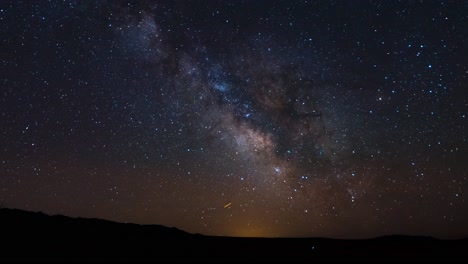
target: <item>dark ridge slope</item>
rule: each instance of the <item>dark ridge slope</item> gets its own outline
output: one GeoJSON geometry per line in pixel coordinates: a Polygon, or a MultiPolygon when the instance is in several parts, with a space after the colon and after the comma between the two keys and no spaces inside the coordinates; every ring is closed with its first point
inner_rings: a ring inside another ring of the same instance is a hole
{"type": "Polygon", "coordinates": [[[13,209],[0,209],[0,230],[2,246],[0,260],[145,260],[243,260],[250,259],[275,260],[347,260],[351,259],[364,260],[381,260],[385,259],[400,260],[468,260],[468,240],[440,240],[429,237],[389,236],[365,240],[344,240],[320,238],[244,238],[214,237],[190,234],[180,230],[157,225],[147,225],[125,224],[96,219],[73,218],[59,215],[53,216],[13,209]]]}

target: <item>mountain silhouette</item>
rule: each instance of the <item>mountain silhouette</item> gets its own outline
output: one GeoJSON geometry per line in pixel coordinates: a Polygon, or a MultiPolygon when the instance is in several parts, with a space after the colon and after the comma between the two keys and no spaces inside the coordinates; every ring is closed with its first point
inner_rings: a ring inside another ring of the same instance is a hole
{"type": "Polygon", "coordinates": [[[468,260],[468,239],[452,240],[442,240],[429,237],[407,236],[388,236],[371,239],[348,240],[321,238],[239,238],[206,236],[198,234],[191,234],[181,230],[158,225],[143,225],[120,223],[98,219],[76,218],[59,215],[49,216],[40,212],[32,212],[15,209],[0,209],[0,235],[2,244],[0,252],[0,261],[13,260],[161,260],[176,260],[180,261],[207,260],[221,261],[226,260],[268,260],[272,261],[313,260],[423,260],[468,260]]]}

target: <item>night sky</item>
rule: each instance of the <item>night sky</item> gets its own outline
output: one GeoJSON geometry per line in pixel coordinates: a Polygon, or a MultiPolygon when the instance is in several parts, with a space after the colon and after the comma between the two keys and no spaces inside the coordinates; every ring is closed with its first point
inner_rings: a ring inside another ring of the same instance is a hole
{"type": "Polygon", "coordinates": [[[468,102],[467,1],[137,1],[14,1],[0,1],[0,84],[0,203],[5,207],[142,224],[160,224],[207,235],[363,238],[394,234],[437,236],[442,239],[468,236],[468,174],[467,117],[468,102]]]}

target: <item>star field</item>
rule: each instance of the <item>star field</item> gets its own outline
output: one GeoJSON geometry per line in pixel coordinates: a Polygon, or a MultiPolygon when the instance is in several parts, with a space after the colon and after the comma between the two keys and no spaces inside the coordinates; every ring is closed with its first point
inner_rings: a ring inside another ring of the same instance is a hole
{"type": "Polygon", "coordinates": [[[126,222],[172,226],[194,233],[234,236],[315,236],[345,238],[361,238],[392,234],[426,235],[444,238],[458,238],[468,235],[467,186],[467,66],[466,1],[103,1],[66,1],[1,1],[0,6],[1,35],[0,152],[0,202],[7,207],[126,222]]]}

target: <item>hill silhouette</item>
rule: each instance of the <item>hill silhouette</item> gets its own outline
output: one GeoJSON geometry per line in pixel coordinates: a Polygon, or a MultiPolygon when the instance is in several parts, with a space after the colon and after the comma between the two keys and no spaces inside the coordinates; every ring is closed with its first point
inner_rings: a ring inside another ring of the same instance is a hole
{"type": "Polygon", "coordinates": [[[294,260],[384,260],[388,259],[397,260],[468,260],[468,240],[441,240],[429,237],[405,236],[389,236],[364,240],[347,240],[320,238],[239,238],[206,236],[188,233],[176,228],[170,228],[158,225],[147,225],[127,224],[97,219],[75,218],[60,215],[50,216],[45,214],[14,209],[0,209],[0,235],[2,244],[0,252],[0,261],[11,260],[217,260],[245,260],[252,259],[289,261],[294,260]]]}

